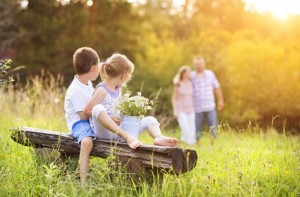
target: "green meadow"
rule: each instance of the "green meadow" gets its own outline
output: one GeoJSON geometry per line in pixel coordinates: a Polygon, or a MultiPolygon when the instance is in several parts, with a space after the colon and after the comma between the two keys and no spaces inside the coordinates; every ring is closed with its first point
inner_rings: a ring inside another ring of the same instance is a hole
{"type": "MultiPolygon", "coordinates": [[[[152,186],[143,181],[135,182],[123,173],[112,171],[108,164],[110,159],[92,158],[88,183],[84,186],[80,186],[78,171],[76,167],[76,162],[63,163],[59,162],[54,152],[51,158],[41,160],[36,154],[34,148],[15,143],[10,137],[10,129],[14,127],[28,126],[52,130],[67,131],[63,109],[63,101],[65,90],[61,85],[62,79],[50,76],[43,80],[39,77],[32,78],[23,86],[8,84],[0,88],[0,105],[1,109],[0,120],[0,196],[165,196],[288,196],[300,196],[300,137],[290,135],[283,127],[282,131],[276,131],[270,122],[270,128],[264,129],[253,126],[245,128],[235,129],[227,124],[220,124],[219,131],[219,136],[214,142],[208,133],[205,133],[202,139],[191,147],[180,143],[180,147],[196,150],[198,155],[197,166],[190,172],[179,175],[165,175],[163,179],[155,180],[152,186]]],[[[180,138],[180,133],[179,129],[164,129],[165,134],[180,138]]],[[[145,143],[151,144],[152,140],[145,132],[139,139],[145,143]]]]}

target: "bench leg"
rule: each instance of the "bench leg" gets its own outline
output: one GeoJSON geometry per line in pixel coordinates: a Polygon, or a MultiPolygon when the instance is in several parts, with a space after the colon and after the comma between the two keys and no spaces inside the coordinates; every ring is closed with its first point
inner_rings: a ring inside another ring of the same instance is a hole
{"type": "Polygon", "coordinates": [[[141,183],[145,182],[150,185],[157,182],[161,183],[163,180],[164,173],[159,169],[146,168],[146,167],[142,162],[141,160],[135,159],[130,158],[132,159],[118,157],[114,163],[118,165],[113,167],[115,168],[114,169],[119,172],[122,171],[126,173],[126,175],[130,176],[135,183],[141,183]]]}

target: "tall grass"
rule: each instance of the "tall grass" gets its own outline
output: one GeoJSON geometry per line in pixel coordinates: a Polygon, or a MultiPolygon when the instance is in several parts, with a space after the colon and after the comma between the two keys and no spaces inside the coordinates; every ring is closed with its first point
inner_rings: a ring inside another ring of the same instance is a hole
{"type": "MultiPolygon", "coordinates": [[[[238,130],[233,130],[226,124],[220,126],[218,139],[214,142],[207,133],[196,145],[190,146],[180,143],[180,147],[195,149],[198,154],[198,162],[196,168],[190,172],[178,176],[170,175],[165,175],[163,180],[157,180],[153,185],[149,185],[145,182],[136,183],[120,172],[115,172],[109,167],[110,159],[91,158],[91,170],[88,183],[84,188],[80,186],[78,170],[70,170],[68,162],[63,164],[54,162],[55,160],[42,161],[37,157],[34,149],[30,147],[25,147],[10,140],[9,128],[23,125],[53,130],[68,131],[64,119],[63,102],[65,89],[62,85],[63,78],[59,76],[55,77],[44,72],[42,75],[30,78],[24,86],[9,84],[0,87],[0,105],[1,109],[0,120],[0,196],[146,196],[240,196],[300,196],[300,136],[289,136],[279,133],[271,127],[264,131],[256,126],[238,130]]],[[[140,139],[146,143],[152,143],[151,138],[146,134],[142,134],[140,139]]],[[[180,133],[177,128],[176,131],[168,134],[180,138],[180,133]]]]}
{"type": "Polygon", "coordinates": [[[14,120],[14,126],[20,125],[34,125],[40,127],[46,127],[50,129],[54,128],[58,129],[62,129],[66,130],[64,115],[64,110],[63,106],[64,102],[64,97],[66,90],[62,85],[63,83],[63,77],[59,75],[55,77],[49,73],[43,71],[40,75],[29,78],[24,85],[17,83],[14,84],[10,83],[0,87],[0,108],[2,109],[2,113],[6,115],[7,118],[13,116],[14,120]]]}

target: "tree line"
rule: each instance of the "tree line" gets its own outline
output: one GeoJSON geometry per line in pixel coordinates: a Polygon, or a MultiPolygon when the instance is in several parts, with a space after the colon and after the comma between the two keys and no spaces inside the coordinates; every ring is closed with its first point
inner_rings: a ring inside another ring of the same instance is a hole
{"type": "Polygon", "coordinates": [[[192,65],[193,58],[200,55],[206,59],[207,67],[215,72],[221,84],[224,94],[226,106],[219,116],[223,122],[232,125],[258,124],[262,126],[268,126],[273,125],[279,128],[285,128],[294,133],[300,126],[299,119],[300,104],[298,100],[300,93],[300,48],[299,44],[300,32],[300,16],[291,16],[284,22],[278,20],[270,14],[261,14],[245,10],[245,3],[241,0],[196,0],[192,1],[186,0],[184,6],[176,7],[172,0],[147,0],[144,4],[130,3],[124,0],[93,0],[94,4],[89,8],[84,1],[72,1],[67,5],[62,5],[56,0],[41,1],[37,0],[30,0],[27,9],[20,9],[16,1],[4,0],[0,2],[0,36],[1,40],[0,49],[0,58],[12,58],[15,65],[23,65],[27,67],[18,73],[23,80],[30,75],[39,74],[42,69],[47,70],[54,74],[64,74],[66,86],[70,83],[74,73],[72,65],[72,55],[78,47],[89,46],[95,49],[103,61],[114,52],[119,52],[128,56],[136,66],[133,78],[129,85],[131,92],[142,90],[143,95],[148,96],[155,95],[161,88],[156,113],[171,117],[172,113],[171,105],[172,79],[180,65],[192,65]]]}

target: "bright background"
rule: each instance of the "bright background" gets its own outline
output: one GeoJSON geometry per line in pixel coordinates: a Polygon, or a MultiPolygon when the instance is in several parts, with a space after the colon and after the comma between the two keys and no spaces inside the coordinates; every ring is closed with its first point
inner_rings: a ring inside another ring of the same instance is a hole
{"type": "Polygon", "coordinates": [[[186,64],[192,66],[192,61],[195,56],[202,56],[206,58],[207,68],[215,72],[221,84],[225,100],[225,109],[218,113],[220,124],[229,124],[237,128],[249,125],[258,125],[262,127],[275,126],[279,131],[284,128],[291,133],[296,133],[300,131],[299,115],[300,107],[299,99],[300,95],[300,50],[299,46],[300,30],[299,1],[291,1],[267,0],[263,1],[221,0],[188,0],[184,1],[158,0],[129,1],[121,0],[108,1],[76,0],[52,0],[48,1],[32,0],[21,0],[17,1],[3,0],[0,4],[1,17],[0,32],[0,58],[12,58],[14,63],[12,67],[25,66],[25,68],[14,72],[16,78],[24,84],[28,76],[40,74],[42,70],[64,77],[63,86],[67,87],[73,78],[72,55],[78,47],[89,46],[97,50],[102,61],[115,52],[121,52],[128,56],[136,65],[134,76],[128,88],[134,92],[141,91],[147,97],[153,97],[162,88],[154,114],[164,121],[164,126],[171,128],[176,127],[176,122],[172,115],[171,100],[172,88],[172,79],[180,66],[186,64]]]}
{"type": "Polygon", "coordinates": [[[286,20],[287,16],[291,14],[300,14],[300,1],[290,0],[262,0],[264,1],[258,0],[243,0],[246,2],[247,6],[248,9],[262,13],[266,12],[270,12],[271,13],[277,17],[282,20],[286,20]]]}

